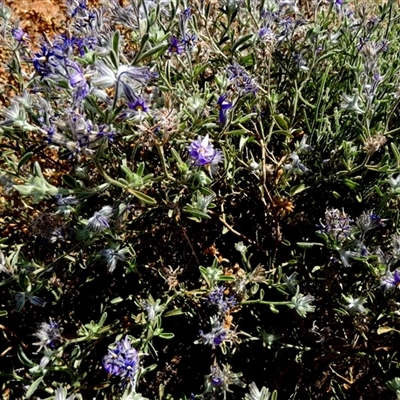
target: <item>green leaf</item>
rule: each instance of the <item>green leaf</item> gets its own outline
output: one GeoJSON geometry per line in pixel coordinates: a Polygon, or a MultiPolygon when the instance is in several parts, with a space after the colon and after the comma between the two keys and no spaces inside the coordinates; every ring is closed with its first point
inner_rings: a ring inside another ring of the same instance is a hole
{"type": "Polygon", "coordinates": [[[174,334],[172,333],[163,332],[159,334],[159,337],[165,339],[172,339],[174,336],[174,334]]]}
{"type": "Polygon", "coordinates": [[[360,188],[360,184],[357,183],[352,180],[345,178],[344,180],[343,178],[343,183],[351,189],[354,190],[357,188],[360,188]]]}
{"type": "Polygon", "coordinates": [[[6,310],[0,310],[0,317],[6,316],[8,313],[6,310]]]}
{"type": "Polygon", "coordinates": [[[137,61],[139,61],[138,62],[151,56],[154,54],[159,53],[164,53],[168,47],[169,46],[165,44],[161,44],[152,48],[140,55],[140,56],[137,61]]]}
{"type": "Polygon", "coordinates": [[[297,242],[297,245],[302,248],[306,248],[304,249],[310,248],[314,246],[319,246],[323,247],[323,244],[315,242],[297,242]]]}
{"type": "Polygon", "coordinates": [[[43,381],[44,377],[45,376],[41,376],[32,383],[27,391],[25,395],[28,398],[30,398],[37,389],[40,383],[43,381]]]}
{"type": "Polygon", "coordinates": [[[203,219],[211,219],[211,217],[209,215],[202,211],[189,205],[183,207],[183,212],[187,213],[196,218],[196,222],[198,218],[203,219]]]}
{"type": "Polygon", "coordinates": [[[107,317],[107,312],[104,312],[102,315],[100,320],[98,324],[100,328],[101,327],[103,326],[105,321],[107,317]]]}
{"type": "Polygon", "coordinates": [[[18,171],[19,171],[21,167],[31,159],[34,154],[33,152],[29,152],[24,154],[18,164],[18,171]]]}
{"type": "Polygon", "coordinates": [[[382,197],[383,197],[383,193],[380,188],[376,185],[374,185],[374,189],[379,196],[382,197]]]}
{"type": "Polygon", "coordinates": [[[279,311],[275,306],[271,304],[270,307],[271,312],[274,312],[272,313],[278,314],[279,312],[279,311]]]}
{"type": "MultiPolygon", "coordinates": [[[[233,44],[232,49],[232,53],[233,53],[245,44],[249,39],[253,37],[253,34],[249,34],[240,38],[233,44]]],[[[250,45],[249,43],[248,45],[250,45]]]]}
{"type": "Polygon", "coordinates": [[[27,357],[23,350],[21,346],[19,346],[17,350],[17,355],[19,360],[25,365],[31,368],[35,366],[36,364],[31,360],[27,357]]]}
{"type": "Polygon", "coordinates": [[[62,176],[62,180],[69,186],[73,188],[78,188],[79,186],[76,179],[71,176],[71,175],[66,174],[62,176]]]}
{"type": "MultiPolygon", "coordinates": [[[[113,36],[112,43],[112,47],[115,54],[118,59],[119,54],[120,44],[121,44],[120,39],[120,33],[117,29],[114,34],[113,36]]],[[[117,69],[119,63],[117,62],[115,65],[117,69]]]]}
{"type": "Polygon", "coordinates": [[[242,124],[253,118],[257,116],[257,113],[250,113],[237,119],[232,122],[233,125],[240,124],[242,124]]]}
{"type": "Polygon", "coordinates": [[[110,301],[111,304],[117,304],[123,301],[123,298],[119,297],[117,297],[110,301]]]}
{"type": "Polygon", "coordinates": [[[278,114],[280,115],[274,115],[273,117],[275,121],[280,128],[281,130],[286,131],[288,130],[288,123],[287,123],[283,114],[278,114]]]}
{"type": "Polygon", "coordinates": [[[155,205],[157,204],[156,200],[151,197],[146,195],[143,193],[130,188],[126,188],[127,191],[132,194],[136,197],[141,201],[146,204],[151,205],[155,205]]]}
{"type": "Polygon", "coordinates": [[[235,130],[232,130],[228,132],[227,132],[230,136],[232,135],[236,136],[237,135],[243,135],[247,133],[247,131],[243,129],[239,129],[235,130]]]}
{"type": "Polygon", "coordinates": [[[300,193],[305,190],[309,188],[303,184],[298,184],[300,185],[293,186],[290,190],[290,195],[293,196],[300,193]]]}
{"type": "Polygon", "coordinates": [[[392,142],[391,144],[391,148],[395,156],[396,160],[396,167],[397,169],[400,168],[400,153],[398,149],[396,144],[392,142]]]}
{"type": "MultiPolygon", "coordinates": [[[[269,400],[271,394],[268,388],[264,387],[263,386],[261,390],[259,390],[254,382],[252,382],[248,387],[249,391],[250,392],[245,394],[244,400],[269,400]]],[[[273,392],[276,393],[276,391],[273,392]]]]}
{"type": "Polygon", "coordinates": [[[111,50],[109,54],[109,57],[115,69],[118,69],[119,65],[119,61],[117,56],[115,52],[113,51],[115,50],[111,50]]]}
{"type": "Polygon", "coordinates": [[[400,391],[400,379],[399,377],[395,377],[393,380],[386,382],[386,386],[391,390],[397,393],[399,393],[400,391]]]}
{"type": "Polygon", "coordinates": [[[279,134],[284,135],[292,140],[293,136],[289,131],[283,130],[276,130],[272,132],[274,133],[272,134],[279,134]]]}
{"type": "Polygon", "coordinates": [[[218,281],[225,281],[229,282],[231,281],[235,281],[235,277],[234,277],[230,275],[221,275],[220,277],[219,275],[218,281]]]}
{"type": "Polygon", "coordinates": [[[181,315],[185,313],[183,312],[182,308],[178,308],[167,312],[163,315],[163,317],[167,317],[181,315]]]}
{"type": "Polygon", "coordinates": [[[379,327],[377,331],[378,335],[384,334],[390,332],[394,330],[395,329],[387,326],[382,326],[380,327],[379,327]]]}

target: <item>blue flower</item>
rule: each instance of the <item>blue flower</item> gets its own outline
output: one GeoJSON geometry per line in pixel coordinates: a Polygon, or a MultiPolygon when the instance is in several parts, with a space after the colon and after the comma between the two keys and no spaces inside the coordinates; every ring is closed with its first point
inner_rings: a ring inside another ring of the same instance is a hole
{"type": "Polygon", "coordinates": [[[211,317],[211,332],[205,334],[201,329],[199,333],[201,337],[200,342],[201,342],[207,345],[211,345],[213,349],[214,348],[221,345],[227,338],[228,334],[228,329],[224,327],[224,322],[220,320],[219,316],[211,317]]]}
{"type": "Polygon", "coordinates": [[[86,80],[82,71],[78,64],[75,62],[69,62],[67,67],[71,67],[71,71],[69,73],[69,82],[72,87],[78,87],[82,86],[86,84],[86,80]]]}
{"type": "Polygon", "coordinates": [[[320,221],[320,225],[321,231],[323,231],[329,235],[332,235],[335,240],[344,241],[348,237],[351,230],[353,221],[344,211],[345,210],[340,211],[334,208],[326,210],[325,215],[325,222],[320,221]]]}
{"type": "Polygon", "coordinates": [[[226,94],[219,96],[217,103],[217,108],[219,111],[219,123],[223,126],[225,126],[227,121],[227,113],[230,108],[232,108],[232,103],[226,101],[227,96],[226,94]]]}
{"type": "Polygon", "coordinates": [[[116,132],[114,131],[110,131],[108,127],[106,125],[102,124],[99,126],[99,130],[96,136],[101,139],[102,138],[110,142],[113,142],[116,135],[116,132]]]}
{"type": "Polygon", "coordinates": [[[221,286],[217,286],[208,296],[206,301],[209,305],[217,307],[220,314],[224,316],[228,311],[234,307],[237,303],[233,295],[227,298],[224,295],[224,293],[225,287],[221,286]]]}
{"type": "Polygon", "coordinates": [[[126,258],[124,254],[127,252],[127,249],[125,248],[119,250],[115,250],[111,248],[107,249],[103,249],[100,253],[107,265],[108,272],[112,273],[115,269],[118,262],[118,261],[125,262],[126,258]]]}
{"type": "Polygon", "coordinates": [[[58,323],[54,321],[50,318],[48,323],[44,322],[40,324],[38,331],[34,334],[39,340],[39,342],[33,344],[39,346],[39,352],[42,347],[47,347],[53,349],[62,341],[61,331],[62,331],[58,323]]]}
{"type": "Polygon", "coordinates": [[[80,102],[86,97],[89,92],[89,86],[83,73],[79,65],[75,62],[68,62],[68,67],[70,67],[69,74],[69,82],[72,87],[75,88],[74,97],[74,102],[80,102]]]}
{"type": "Polygon", "coordinates": [[[122,381],[122,387],[129,383],[133,386],[135,385],[136,378],[139,366],[139,356],[137,351],[132,346],[128,337],[126,335],[125,339],[115,343],[115,348],[108,350],[108,354],[103,359],[103,365],[107,373],[111,375],[119,376],[122,381]]]}
{"type": "Polygon", "coordinates": [[[343,2],[343,0],[331,0],[332,3],[337,13],[340,13],[342,8],[343,2]]]}
{"type": "Polygon", "coordinates": [[[191,17],[191,11],[190,7],[189,7],[184,10],[184,11],[180,13],[179,18],[179,28],[181,36],[185,36],[187,32],[187,29],[188,23],[191,17]]]}
{"type": "Polygon", "coordinates": [[[186,50],[191,50],[195,44],[196,44],[198,39],[196,35],[188,33],[186,33],[183,37],[181,41],[181,42],[186,50]]]}
{"type": "Polygon", "coordinates": [[[284,164],[283,167],[285,170],[296,173],[301,174],[308,172],[309,170],[305,165],[301,163],[300,159],[296,152],[294,152],[290,155],[290,159],[293,161],[289,164],[284,164]]]}
{"type": "Polygon", "coordinates": [[[400,275],[397,269],[394,273],[394,274],[389,271],[388,272],[386,276],[382,278],[381,287],[385,290],[392,290],[399,287],[400,285],[400,275]]]}
{"type": "Polygon", "coordinates": [[[14,28],[11,30],[12,36],[13,34],[14,39],[20,43],[24,43],[29,41],[29,37],[28,35],[23,29],[19,28],[14,28]]]}
{"type": "Polygon", "coordinates": [[[34,54],[32,61],[35,69],[39,74],[42,77],[48,76],[59,63],[60,62],[56,59],[54,51],[47,46],[46,44],[42,44],[41,47],[40,52],[34,54]]]}
{"type": "Polygon", "coordinates": [[[129,109],[139,112],[146,112],[148,111],[148,107],[144,99],[140,96],[138,96],[133,102],[129,103],[128,104],[129,109]]]}
{"type": "Polygon", "coordinates": [[[189,153],[192,159],[195,166],[215,165],[222,161],[223,157],[221,151],[214,149],[213,145],[209,143],[209,135],[207,134],[203,139],[199,136],[197,140],[192,142],[188,147],[189,153]]]}
{"type": "Polygon", "coordinates": [[[255,95],[258,89],[258,87],[256,83],[243,67],[236,63],[235,63],[227,67],[227,74],[228,74],[232,89],[241,96],[251,93],[255,95]]]}
{"type": "Polygon", "coordinates": [[[211,369],[210,377],[212,385],[215,386],[222,386],[225,380],[225,377],[222,371],[219,367],[220,366],[212,366],[211,369]]]}
{"type": "Polygon", "coordinates": [[[376,228],[384,226],[384,222],[382,220],[379,215],[376,214],[371,211],[367,211],[369,212],[363,212],[360,217],[356,220],[356,224],[357,226],[361,231],[363,235],[367,232],[376,228]]]}
{"type": "Polygon", "coordinates": [[[225,339],[227,335],[227,333],[226,329],[221,326],[221,327],[212,330],[211,332],[204,334],[203,331],[200,331],[200,335],[203,340],[204,344],[207,344],[212,346],[212,348],[215,348],[216,346],[220,346],[225,339]]]}
{"type": "Polygon", "coordinates": [[[113,210],[111,206],[105,206],[99,211],[94,213],[94,215],[90,218],[89,219],[87,225],[88,229],[98,232],[100,232],[110,227],[109,222],[109,220],[113,213],[113,210]]]}
{"type": "Polygon", "coordinates": [[[87,8],[87,2],[86,0],[80,1],[73,1],[73,0],[68,2],[69,9],[71,18],[74,18],[78,13],[88,9],[87,8]]]}
{"type": "Polygon", "coordinates": [[[168,51],[168,52],[172,54],[172,53],[181,54],[184,50],[184,46],[180,43],[179,39],[174,36],[170,38],[170,45],[168,51]]]}

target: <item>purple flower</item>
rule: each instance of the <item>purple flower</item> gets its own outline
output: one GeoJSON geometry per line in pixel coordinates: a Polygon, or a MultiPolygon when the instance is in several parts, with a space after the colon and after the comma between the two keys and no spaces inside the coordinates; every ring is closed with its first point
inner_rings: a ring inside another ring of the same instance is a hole
{"type": "Polygon", "coordinates": [[[84,99],[85,99],[89,92],[89,86],[86,82],[81,86],[76,87],[75,91],[73,95],[74,104],[79,103],[84,99]]]}
{"type": "Polygon", "coordinates": [[[129,383],[134,387],[139,364],[139,356],[137,351],[132,346],[128,337],[126,335],[125,339],[115,343],[115,348],[108,350],[108,354],[103,359],[103,365],[107,373],[111,375],[119,376],[122,381],[122,387],[129,383]]]}
{"type": "Polygon", "coordinates": [[[113,142],[116,135],[116,133],[115,131],[111,131],[107,130],[110,129],[105,125],[103,124],[99,126],[99,130],[97,134],[98,139],[99,138],[103,138],[109,141],[109,142],[113,142]]]}
{"type": "Polygon", "coordinates": [[[184,51],[184,46],[180,43],[179,39],[173,36],[170,40],[170,45],[169,50],[168,48],[169,53],[173,53],[180,54],[184,51]]]}
{"type": "Polygon", "coordinates": [[[227,330],[222,326],[218,326],[220,327],[213,327],[212,331],[206,334],[201,331],[199,332],[201,337],[204,344],[211,345],[213,349],[217,346],[220,346],[225,339],[227,335],[227,330]]]}
{"type": "Polygon", "coordinates": [[[210,377],[212,385],[215,386],[222,386],[225,380],[224,378],[225,378],[223,371],[218,367],[220,366],[212,366],[211,369],[210,377]]]}
{"type": "Polygon", "coordinates": [[[63,197],[63,195],[59,194],[57,194],[53,197],[55,197],[57,206],[65,206],[74,205],[78,204],[79,200],[72,196],[63,197]]]}
{"type": "Polygon", "coordinates": [[[148,111],[148,107],[145,101],[142,97],[138,96],[133,102],[128,103],[129,110],[130,109],[139,112],[146,112],[148,111]]]}
{"type": "Polygon", "coordinates": [[[70,67],[69,74],[69,82],[72,87],[75,88],[74,97],[74,102],[80,102],[86,97],[89,92],[89,86],[83,73],[79,65],[75,62],[68,61],[68,67],[70,67]]]}
{"type": "Polygon", "coordinates": [[[190,19],[191,15],[191,11],[190,7],[189,7],[184,10],[184,11],[180,13],[179,18],[179,28],[181,36],[185,36],[185,35],[187,31],[188,22],[190,19]]]}
{"type": "Polygon", "coordinates": [[[70,85],[73,87],[81,87],[86,85],[86,80],[82,72],[78,70],[74,70],[76,71],[72,73],[69,78],[70,85]]]}
{"type": "Polygon", "coordinates": [[[189,153],[192,159],[195,166],[215,165],[222,161],[223,157],[221,151],[214,149],[213,145],[209,143],[209,135],[207,134],[203,139],[199,136],[197,140],[192,142],[188,147],[189,153]]]}
{"type": "Polygon", "coordinates": [[[39,74],[39,75],[43,77],[48,76],[59,63],[56,58],[53,50],[49,48],[46,44],[42,44],[41,47],[40,52],[34,54],[32,61],[35,69],[39,74]]]}
{"type": "Polygon", "coordinates": [[[331,0],[332,7],[335,9],[336,13],[341,14],[342,12],[343,0],[331,0]]]}
{"type": "Polygon", "coordinates": [[[77,1],[71,0],[67,3],[67,7],[68,6],[71,18],[73,18],[80,12],[87,10],[87,1],[85,0],[81,1],[77,1]]]}
{"type": "Polygon", "coordinates": [[[382,280],[381,287],[385,290],[392,290],[400,286],[400,275],[398,271],[399,270],[396,270],[393,275],[389,270],[386,276],[382,278],[382,280]]]}
{"type": "Polygon", "coordinates": [[[264,27],[260,29],[258,34],[261,39],[268,39],[276,37],[273,31],[270,27],[264,27]]]}
{"type": "Polygon", "coordinates": [[[98,232],[100,232],[110,227],[109,222],[109,218],[112,216],[113,210],[111,206],[105,206],[99,211],[94,213],[94,215],[90,218],[89,219],[87,225],[88,229],[98,232]]]}
{"type": "Polygon", "coordinates": [[[356,224],[363,234],[364,234],[369,231],[378,227],[383,227],[384,223],[380,216],[370,211],[366,212],[362,212],[364,213],[356,220],[356,224]]]}
{"type": "Polygon", "coordinates": [[[14,39],[20,43],[24,43],[30,40],[28,35],[23,29],[19,28],[14,28],[11,30],[12,36],[13,34],[14,39]]]}
{"type": "Polygon", "coordinates": [[[184,46],[186,50],[191,50],[195,44],[196,44],[198,39],[196,35],[192,34],[186,33],[182,39],[181,41],[184,46]]]}
{"type": "Polygon", "coordinates": [[[235,63],[227,67],[227,74],[228,74],[232,89],[241,96],[252,93],[254,96],[259,88],[256,83],[243,67],[236,63],[235,63]]]}
{"type": "Polygon", "coordinates": [[[343,210],[341,211],[332,208],[325,211],[325,221],[320,224],[321,231],[325,232],[326,234],[331,235],[338,241],[344,241],[348,237],[351,230],[353,221],[343,210]]]}
{"type": "Polygon", "coordinates": [[[62,341],[61,332],[62,330],[57,322],[53,321],[50,317],[49,323],[44,322],[40,324],[39,330],[34,334],[39,340],[35,345],[39,346],[39,350],[44,347],[48,347],[52,349],[56,347],[58,343],[62,341]]]}
{"type": "Polygon", "coordinates": [[[48,127],[45,125],[43,125],[42,128],[47,134],[46,139],[49,145],[53,143],[53,139],[54,135],[56,132],[56,127],[53,125],[52,125],[48,127]]]}
{"type": "Polygon", "coordinates": [[[228,298],[225,297],[224,294],[225,287],[221,286],[217,286],[208,296],[206,301],[209,305],[217,307],[220,314],[224,316],[228,311],[234,307],[237,303],[233,295],[228,298]]]}
{"type": "Polygon", "coordinates": [[[227,121],[227,112],[231,107],[232,109],[232,103],[227,102],[226,100],[227,96],[226,94],[219,96],[217,103],[217,108],[219,111],[219,123],[223,126],[225,126],[227,121]]]}

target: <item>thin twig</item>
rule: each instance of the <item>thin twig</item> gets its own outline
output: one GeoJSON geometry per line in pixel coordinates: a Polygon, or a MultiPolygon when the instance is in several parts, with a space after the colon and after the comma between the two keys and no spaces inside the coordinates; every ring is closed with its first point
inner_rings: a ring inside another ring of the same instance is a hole
{"type": "Polygon", "coordinates": [[[219,216],[216,212],[209,210],[208,209],[208,213],[213,216],[218,218],[223,225],[227,228],[233,233],[238,236],[242,239],[251,244],[255,246],[261,251],[265,253],[264,249],[255,241],[247,237],[241,233],[237,231],[231,226],[227,223],[225,219],[219,216]]]}

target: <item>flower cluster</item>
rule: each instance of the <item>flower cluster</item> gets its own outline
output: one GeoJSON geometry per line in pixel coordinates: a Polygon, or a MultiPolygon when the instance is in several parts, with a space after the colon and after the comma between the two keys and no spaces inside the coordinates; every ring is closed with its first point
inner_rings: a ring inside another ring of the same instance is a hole
{"type": "Polygon", "coordinates": [[[213,349],[214,348],[221,345],[227,337],[229,331],[228,331],[219,317],[217,316],[211,318],[211,331],[208,333],[204,333],[200,329],[201,342],[207,345],[211,345],[213,349]]]}
{"type": "Polygon", "coordinates": [[[227,298],[224,294],[225,288],[222,286],[217,286],[208,296],[206,300],[207,304],[217,307],[219,314],[224,315],[231,309],[236,306],[237,302],[234,295],[227,298]]]}
{"type": "Polygon", "coordinates": [[[104,368],[108,374],[120,377],[122,386],[124,386],[129,383],[133,386],[135,386],[139,365],[139,354],[132,346],[130,339],[126,336],[123,340],[115,343],[113,348],[108,350],[108,354],[103,359],[103,364],[104,368]]]}
{"type": "Polygon", "coordinates": [[[332,236],[337,240],[341,242],[345,240],[349,235],[350,231],[352,227],[353,220],[343,211],[339,211],[338,209],[328,209],[325,213],[325,218],[324,222],[320,222],[321,227],[324,232],[332,236]]]}
{"type": "Polygon", "coordinates": [[[173,36],[170,38],[168,51],[170,55],[173,54],[182,54],[185,50],[189,52],[197,41],[197,36],[188,30],[188,24],[191,18],[191,9],[192,8],[188,7],[179,13],[179,37],[173,36]]]}
{"type": "Polygon", "coordinates": [[[253,78],[249,75],[245,69],[238,64],[235,63],[227,67],[227,72],[231,86],[231,90],[235,93],[240,97],[247,94],[251,94],[255,95],[258,91],[258,87],[256,83],[253,78]]]}
{"type": "Polygon", "coordinates": [[[211,384],[217,391],[224,392],[232,392],[228,386],[234,385],[242,387],[245,387],[245,385],[239,378],[243,375],[240,373],[234,373],[232,370],[230,365],[223,365],[222,369],[217,363],[211,367],[210,378],[211,384]]]}
{"type": "Polygon", "coordinates": [[[45,322],[41,323],[38,331],[34,335],[40,340],[33,345],[39,346],[39,352],[42,348],[46,348],[54,349],[62,340],[61,334],[62,330],[59,324],[50,318],[49,323],[45,322]]]}

